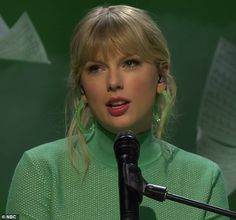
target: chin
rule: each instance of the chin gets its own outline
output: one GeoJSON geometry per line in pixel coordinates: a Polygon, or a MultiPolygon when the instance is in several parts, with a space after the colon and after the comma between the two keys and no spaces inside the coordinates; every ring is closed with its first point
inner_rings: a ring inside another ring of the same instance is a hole
{"type": "Polygon", "coordinates": [[[142,131],[143,129],[140,128],[130,124],[119,124],[114,125],[110,125],[107,130],[111,131],[111,132],[116,134],[122,131],[130,130],[135,133],[138,133],[142,131]]]}
{"type": "Polygon", "coordinates": [[[151,121],[150,123],[146,123],[150,121],[149,120],[141,121],[131,120],[132,119],[129,115],[129,117],[119,117],[104,121],[105,122],[101,122],[101,125],[107,130],[115,134],[116,134],[122,131],[130,130],[135,133],[139,133],[149,129],[151,126],[151,121]]]}
{"type": "Polygon", "coordinates": [[[135,132],[131,125],[127,124],[123,124],[119,123],[118,125],[118,123],[114,124],[115,123],[111,124],[110,123],[108,124],[103,124],[103,127],[107,130],[111,132],[116,134],[122,131],[129,130],[133,131],[134,132],[135,132]]]}

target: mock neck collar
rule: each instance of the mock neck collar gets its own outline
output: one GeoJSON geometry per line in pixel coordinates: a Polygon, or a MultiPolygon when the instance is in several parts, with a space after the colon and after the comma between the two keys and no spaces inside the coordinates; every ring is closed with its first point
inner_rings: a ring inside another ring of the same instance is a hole
{"type": "MultiPolygon", "coordinates": [[[[89,152],[94,160],[105,165],[112,167],[116,167],[117,165],[115,154],[113,149],[114,141],[115,143],[116,134],[110,132],[102,127],[101,125],[97,124],[95,127],[95,131],[91,134],[87,136],[87,143],[89,152]]],[[[153,134],[152,129],[147,130],[147,131],[137,134],[137,138],[140,144],[140,154],[138,162],[139,167],[145,166],[150,164],[159,158],[161,154],[161,150],[159,141],[155,138],[153,134]]]]}

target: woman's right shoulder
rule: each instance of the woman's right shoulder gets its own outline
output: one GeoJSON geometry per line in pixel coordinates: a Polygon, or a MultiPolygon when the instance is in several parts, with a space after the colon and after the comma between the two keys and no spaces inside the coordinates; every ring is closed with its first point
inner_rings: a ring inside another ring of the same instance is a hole
{"type": "Polygon", "coordinates": [[[60,139],[46,143],[39,145],[28,150],[23,153],[27,155],[27,156],[33,159],[47,159],[49,160],[54,158],[65,154],[67,146],[68,146],[68,139],[66,138],[62,138],[64,139],[60,139]]]}
{"type": "Polygon", "coordinates": [[[59,166],[60,168],[62,164],[68,164],[69,162],[68,150],[68,146],[70,143],[68,138],[62,138],[64,139],[59,139],[54,141],[42,144],[32,148],[24,152],[19,162],[19,164],[26,165],[24,166],[28,165],[28,167],[31,163],[31,166],[39,167],[47,169],[58,169],[59,166]]]}
{"type": "Polygon", "coordinates": [[[22,215],[33,216],[33,212],[35,215],[35,219],[44,219],[42,218],[36,217],[36,214],[41,215],[43,214],[38,211],[42,209],[37,208],[34,209],[33,207],[39,204],[44,204],[42,208],[45,208],[45,215],[49,209],[50,205],[47,201],[50,201],[51,195],[52,186],[56,185],[59,178],[68,172],[68,166],[69,162],[68,157],[66,151],[68,144],[67,138],[62,139],[43,144],[32,148],[24,152],[15,169],[11,184],[9,191],[8,201],[7,206],[7,210],[15,213],[21,213],[22,215]]]}

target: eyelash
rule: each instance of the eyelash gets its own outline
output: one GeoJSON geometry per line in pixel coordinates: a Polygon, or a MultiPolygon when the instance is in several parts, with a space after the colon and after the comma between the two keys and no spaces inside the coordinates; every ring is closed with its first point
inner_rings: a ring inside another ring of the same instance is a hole
{"type": "Polygon", "coordinates": [[[102,68],[101,65],[95,64],[92,65],[87,68],[87,71],[90,73],[96,73],[102,68]]]}
{"type": "MultiPolygon", "coordinates": [[[[137,66],[141,65],[142,62],[137,59],[127,59],[129,60],[125,60],[122,65],[123,68],[132,69],[136,68],[137,66]]],[[[102,66],[98,64],[92,64],[92,65],[87,67],[87,72],[90,73],[96,73],[100,71],[101,69],[102,71],[102,66]]]]}
{"type": "Polygon", "coordinates": [[[136,59],[129,59],[125,61],[124,62],[123,66],[126,67],[126,66],[130,69],[132,69],[140,65],[141,63],[142,62],[136,59]]]}

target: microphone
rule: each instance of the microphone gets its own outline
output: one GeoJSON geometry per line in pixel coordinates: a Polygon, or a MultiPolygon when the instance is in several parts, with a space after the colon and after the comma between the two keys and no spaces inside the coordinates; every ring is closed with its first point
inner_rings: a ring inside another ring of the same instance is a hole
{"type": "Polygon", "coordinates": [[[127,131],[119,132],[115,140],[114,147],[114,151],[116,156],[117,162],[133,163],[133,164],[137,165],[138,162],[140,145],[135,134],[131,131],[129,130],[127,131]]]}
{"type": "Polygon", "coordinates": [[[120,220],[139,220],[139,205],[141,202],[140,196],[138,192],[127,184],[129,176],[129,170],[132,165],[137,166],[138,162],[140,145],[135,134],[131,131],[123,131],[125,132],[120,132],[117,136],[115,140],[114,146],[114,150],[118,166],[119,191],[120,209],[120,220]]]}
{"type": "Polygon", "coordinates": [[[212,212],[222,215],[234,218],[236,217],[236,212],[214,206],[207,204],[202,203],[198,201],[172,194],[168,192],[166,187],[161,186],[148,183],[142,176],[141,170],[139,169],[138,164],[139,152],[140,146],[136,136],[132,131],[125,131],[118,134],[115,140],[114,146],[114,150],[116,158],[118,164],[119,182],[120,213],[120,220],[139,220],[139,205],[142,201],[142,194],[152,199],[162,202],[167,199],[190,206],[212,212]]]}

